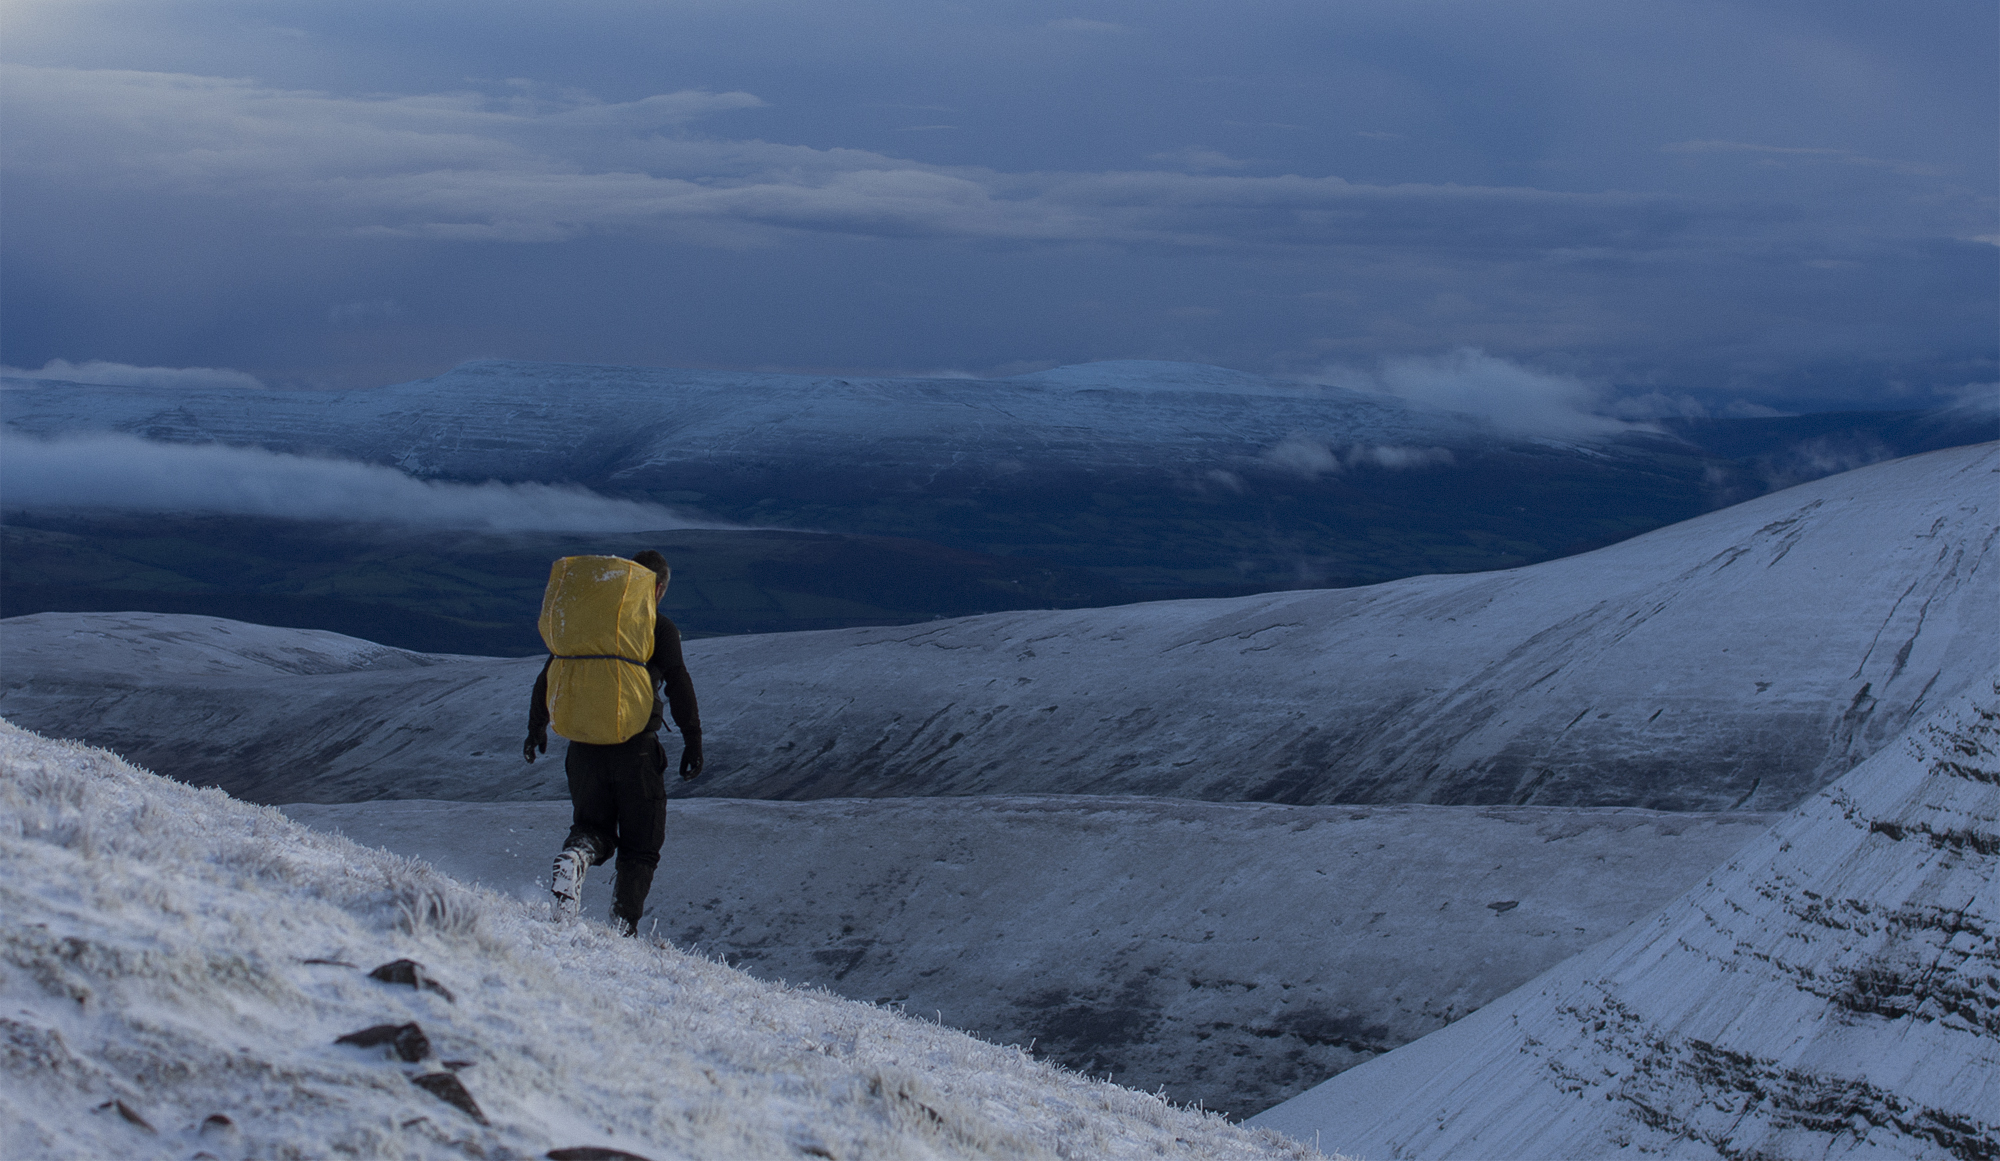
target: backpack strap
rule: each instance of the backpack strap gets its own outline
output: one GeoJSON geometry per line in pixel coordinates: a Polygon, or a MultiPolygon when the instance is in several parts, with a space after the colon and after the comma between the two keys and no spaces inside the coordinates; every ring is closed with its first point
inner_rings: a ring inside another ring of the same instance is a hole
{"type": "Polygon", "coordinates": [[[638,661],[619,655],[556,655],[552,654],[551,659],[568,660],[601,659],[618,660],[637,666],[643,669],[647,668],[647,663],[638,661]]]}

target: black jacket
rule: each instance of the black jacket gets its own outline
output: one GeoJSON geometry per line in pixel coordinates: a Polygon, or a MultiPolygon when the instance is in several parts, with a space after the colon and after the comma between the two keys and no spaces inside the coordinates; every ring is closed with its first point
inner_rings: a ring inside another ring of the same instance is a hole
{"type": "MultiPolygon", "coordinates": [[[[666,713],[670,712],[675,725],[690,744],[699,745],[702,732],[695,692],[684,662],[679,631],[669,618],[656,617],[654,650],[646,665],[654,688],[654,706],[648,722],[639,734],[657,733],[663,726],[666,713]],[[665,693],[664,708],[661,693],[662,687],[665,693]]],[[[531,736],[545,730],[550,720],[546,699],[549,662],[545,662],[534,684],[529,715],[529,729],[531,736]]]]}

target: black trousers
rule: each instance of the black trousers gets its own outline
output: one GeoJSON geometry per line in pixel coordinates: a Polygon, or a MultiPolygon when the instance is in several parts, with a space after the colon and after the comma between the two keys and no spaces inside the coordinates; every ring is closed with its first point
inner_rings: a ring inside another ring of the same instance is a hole
{"type": "Polygon", "coordinates": [[[664,841],[666,795],[664,777],[667,757],[656,733],[644,732],[625,742],[607,746],[570,741],[564,762],[573,809],[573,824],[564,846],[589,852],[593,866],[617,856],[613,914],[636,923],[642,914],[664,841]]]}

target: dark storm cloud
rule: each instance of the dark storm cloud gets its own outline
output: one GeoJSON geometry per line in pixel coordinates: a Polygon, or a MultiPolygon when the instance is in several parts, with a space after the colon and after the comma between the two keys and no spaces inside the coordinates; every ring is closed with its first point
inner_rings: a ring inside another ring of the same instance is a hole
{"type": "Polygon", "coordinates": [[[1205,175],[1165,171],[1012,174],[924,165],[876,153],[721,140],[676,140],[651,131],[762,102],[748,93],[678,92],[613,105],[573,93],[557,100],[457,93],[395,98],[349,98],[265,88],[241,81],[179,75],[16,67],[7,75],[11,169],[108,188],[143,189],[241,204],[301,230],[423,239],[550,242],[603,231],[664,231],[689,240],[739,244],[775,231],[1015,241],[1146,243],[1208,247],[1329,245],[1493,251],[1656,249],[1698,214],[1693,204],[1657,197],[1430,184],[1366,185],[1334,177],[1205,175]]]}
{"type": "Polygon", "coordinates": [[[1450,352],[1472,348],[1530,375],[1581,383],[1632,417],[1724,408],[1922,405],[1996,376],[1991,6],[1668,2],[1640,8],[1555,0],[1151,5],[1105,0],[1085,8],[1015,0],[963,9],[899,0],[827,7],[780,0],[652,5],[586,0],[573,5],[301,3],[276,11],[176,1],[22,4],[10,17],[3,162],[6,361],[238,367],[267,382],[353,385],[430,374],[466,357],[897,372],[953,367],[986,373],[1119,356],[1185,359],[1271,372],[1395,378],[1394,367],[1438,367],[1497,392],[1502,378],[1450,352]]]}

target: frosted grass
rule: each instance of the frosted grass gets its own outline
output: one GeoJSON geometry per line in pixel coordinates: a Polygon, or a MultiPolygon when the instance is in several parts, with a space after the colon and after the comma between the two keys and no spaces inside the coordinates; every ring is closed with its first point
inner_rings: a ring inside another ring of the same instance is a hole
{"type": "Polygon", "coordinates": [[[0,1095],[0,1153],[10,1158],[100,1156],[149,1157],[523,1157],[586,1144],[650,1157],[1072,1157],[1309,1158],[1317,1154],[1287,1138],[1054,1067],[935,1024],[817,992],[772,985],[658,942],[622,940],[597,924],[554,925],[543,908],[467,886],[414,861],[295,825],[276,812],[145,773],[108,752],[44,739],[0,721],[0,902],[9,918],[0,939],[0,1034],[8,1081],[0,1095]],[[332,1041],[371,1024],[420,1023],[434,1051],[418,1064],[332,1041]],[[483,1124],[412,1082],[461,1061],[457,1074],[489,1123],[483,1124]],[[367,969],[402,957],[418,961],[451,995],[370,980],[367,969]]]}

